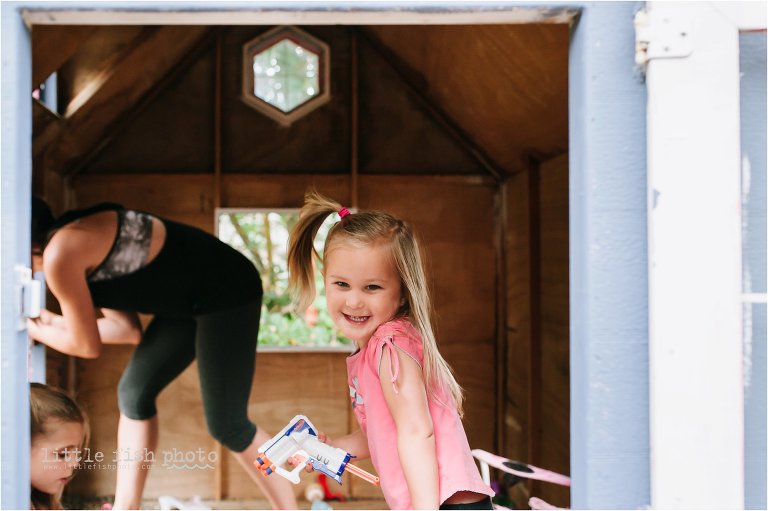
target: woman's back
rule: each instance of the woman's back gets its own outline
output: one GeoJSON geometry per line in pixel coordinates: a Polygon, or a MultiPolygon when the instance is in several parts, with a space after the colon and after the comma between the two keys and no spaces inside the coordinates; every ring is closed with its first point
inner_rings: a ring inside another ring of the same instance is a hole
{"type": "Polygon", "coordinates": [[[99,271],[114,258],[119,246],[129,244],[123,239],[139,237],[142,229],[121,229],[132,210],[125,210],[116,205],[105,204],[88,209],[65,214],[55,226],[45,252],[46,259],[60,255],[67,258],[65,264],[74,271],[84,271],[95,306],[154,314],[160,313],[181,316],[204,314],[258,299],[261,294],[261,280],[255,268],[243,255],[211,235],[197,228],[139,213],[151,219],[151,235],[141,261],[131,266],[134,270],[124,273],[99,271]]]}

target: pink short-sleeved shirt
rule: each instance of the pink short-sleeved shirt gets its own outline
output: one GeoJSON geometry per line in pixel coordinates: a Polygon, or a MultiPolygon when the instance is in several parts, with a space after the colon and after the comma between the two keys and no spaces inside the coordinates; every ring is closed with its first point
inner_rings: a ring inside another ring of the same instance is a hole
{"type": "MultiPolygon", "coordinates": [[[[394,372],[391,376],[396,377],[399,364],[394,356],[393,346],[414,359],[419,365],[423,367],[423,350],[420,333],[406,320],[398,319],[381,325],[363,349],[347,358],[348,380],[352,404],[356,418],[367,438],[372,461],[381,481],[381,487],[387,503],[391,509],[412,509],[412,504],[397,449],[397,436],[395,424],[387,405],[382,391],[378,370],[384,346],[389,346],[387,352],[394,372]]],[[[473,458],[463,426],[452,397],[446,389],[441,389],[440,400],[452,406],[444,406],[430,397],[428,404],[433,425],[438,467],[440,493],[439,498],[441,504],[457,491],[470,491],[494,497],[494,491],[483,482],[473,458]]]]}

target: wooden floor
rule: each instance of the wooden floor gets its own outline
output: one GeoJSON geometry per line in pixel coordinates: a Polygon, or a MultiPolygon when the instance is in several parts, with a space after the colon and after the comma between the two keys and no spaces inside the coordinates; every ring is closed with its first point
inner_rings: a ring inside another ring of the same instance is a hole
{"type": "MultiPolygon", "coordinates": [[[[220,501],[203,501],[203,503],[212,509],[247,510],[270,510],[271,508],[267,500],[224,500],[220,501]]],[[[384,510],[389,509],[384,500],[369,500],[357,499],[343,502],[335,501],[327,502],[335,510],[384,510]]],[[[299,509],[308,510],[311,508],[311,503],[305,500],[298,501],[299,509]]],[[[146,502],[144,509],[159,509],[158,502],[146,502]]]]}
{"type": "MultiPolygon", "coordinates": [[[[203,500],[202,504],[211,509],[216,510],[224,509],[231,510],[271,510],[267,500],[203,500]]],[[[327,502],[333,510],[384,510],[388,509],[386,502],[380,499],[355,499],[343,502],[335,501],[327,502]]],[[[65,509],[100,509],[103,504],[112,502],[111,498],[76,498],[64,499],[65,509]]],[[[145,499],[142,504],[142,509],[161,509],[158,499],[145,499]]],[[[311,503],[305,500],[298,500],[299,509],[306,510],[311,509],[311,503]]],[[[182,502],[189,502],[183,498],[182,502]]],[[[191,505],[188,509],[194,509],[191,505]]]]}

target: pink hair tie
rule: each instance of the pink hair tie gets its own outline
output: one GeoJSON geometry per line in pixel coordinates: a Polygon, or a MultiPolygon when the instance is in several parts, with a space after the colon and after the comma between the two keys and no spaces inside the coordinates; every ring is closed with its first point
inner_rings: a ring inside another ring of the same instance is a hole
{"type": "Polygon", "coordinates": [[[347,208],[343,207],[338,211],[338,215],[340,216],[341,220],[350,214],[350,212],[347,208]]]}

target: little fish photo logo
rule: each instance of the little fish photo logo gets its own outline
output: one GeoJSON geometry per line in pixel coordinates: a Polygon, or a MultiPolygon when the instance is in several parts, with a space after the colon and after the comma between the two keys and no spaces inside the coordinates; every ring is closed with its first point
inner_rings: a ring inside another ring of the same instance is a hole
{"type": "Polygon", "coordinates": [[[218,454],[214,451],[206,453],[202,448],[192,451],[185,451],[174,448],[172,450],[163,452],[163,460],[162,467],[170,469],[205,470],[214,468],[215,464],[218,460],[218,454]]]}
{"type": "Polygon", "coordinates": [[[69,463],[76,463],[79,470],[114,470],[120,468],[126,468],[134,464],[141,464],[142,469],[151,469],[158,462],[162,468],[176,470],[206,470],[213,469],[218,461],[218,455],[215,451],[207,452],[201,448],[194,450],[184,450],[176,448],[154,452],[147,449],[136,451],[127,448],[111,450],[112,458],[108,459],[104,452],[87,448],[66,448],[54,450],[45,450],[42,462],[51,464],[49,468],[54,468],[54,463],[59,464],[63,461],[69,463]]]}

